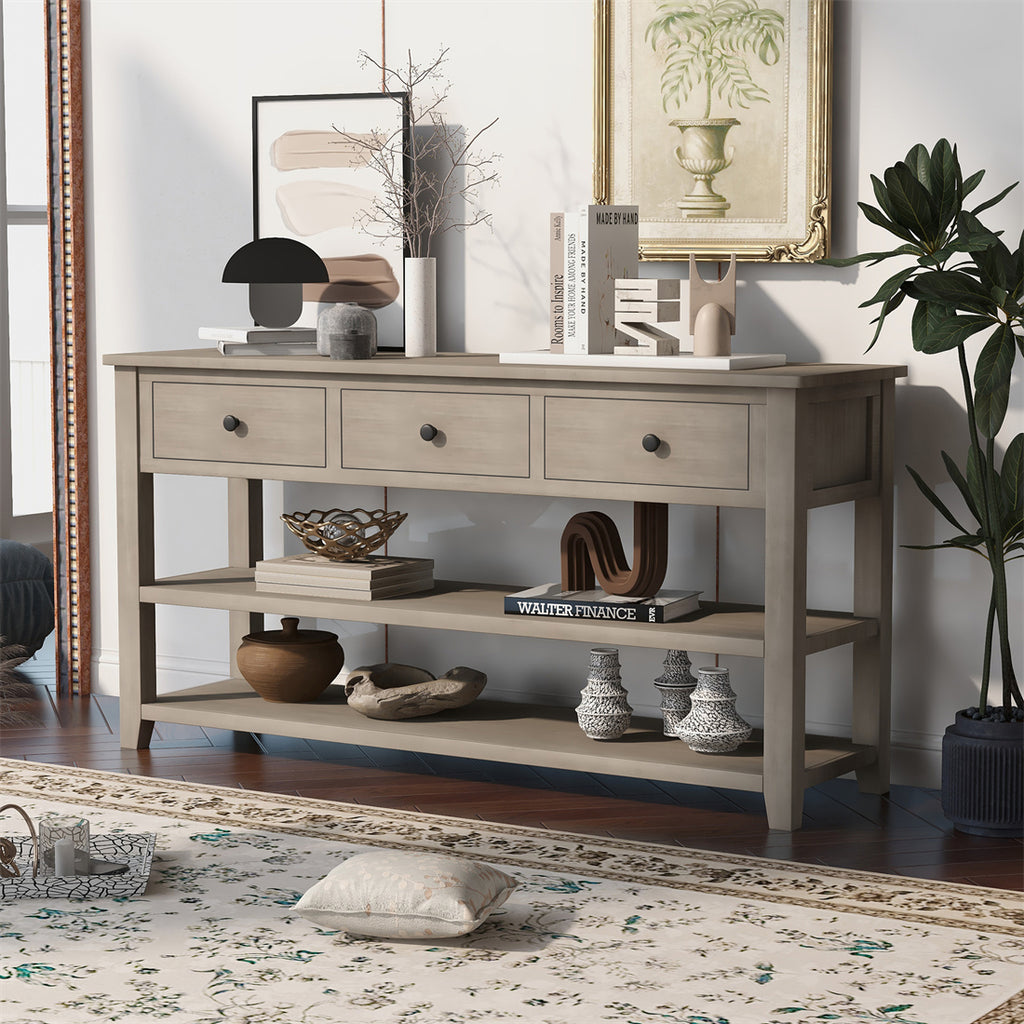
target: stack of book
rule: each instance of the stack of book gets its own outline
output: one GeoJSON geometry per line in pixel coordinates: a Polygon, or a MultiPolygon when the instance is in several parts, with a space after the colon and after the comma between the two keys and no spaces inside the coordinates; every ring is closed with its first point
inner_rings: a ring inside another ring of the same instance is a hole
{"type": "Polygon", "coordinates": [[[638,278],[639,220],[638,207],[590,204],[571,212],[554,212],[550,216],[550,351],[567,355],[612,354],[616,343],[615,314],[616,280],[638,278]]]}
{"type": "Polygon", "coordinates": [[[219,351],[225,355],[297,355],[317,353],[316,328],[305,327],[270,328],[257,326],[249,328],[199,327],[198,336],[201,341],[211,341],[216,343],[219,351]]]}
{"type": "Polygon", "coordinates": [[[256,591],[302,596],[335,598],[366,601],[400,596],[433,589],[433,560],[428,558],[374,556],[348,561],[335,561],[316,554],[302,554],[258,561],[255,568],[256,591]]]}

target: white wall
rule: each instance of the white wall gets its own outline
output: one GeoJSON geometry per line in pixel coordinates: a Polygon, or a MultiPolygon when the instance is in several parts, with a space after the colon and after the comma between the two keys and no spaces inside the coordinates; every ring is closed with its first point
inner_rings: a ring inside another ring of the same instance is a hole
{"type": "MultiPolygon", "coordinates": [[[[103,353],[195,346],[197,325],[246,321],[245,289],[219,283],[224,261],[251,233],[250,96],[374,90],[375,74],[357,68],[357,51],[381,52],[378,0],[264,2],[152,0],[91,0],[85,4],[91,371],[95,679],[101,691],[117,691],[112,370],[100,364],[103,353]]],[[[419,58],[450,46],[451,120],[475,128],[499,116],[486,142],[503,155],[501,186],[486,197],[495,228],[451,237],[439,255],[441,349],[487,352],[537,347],[546,335],[546,213],[589,198],[592,162],[592,5],[590,0],[387,0],[388,58],[412,49],[419,58]]],[[[989,168],[984,196],[1020,176],[1024,151],[1024,4],[1016,0],[835,0],[834,215],[835,254],[888,246],[888,240],[856,214],[856,199],[871,200],[869,180],[914,145],[946,136],[958,144],[966,169],[989,168]]],[[[791,360],[907,362],[911,374],[898,388],[897,543],[923,543],[945,533],[901,468],[909,462],[935,483],[942,480],[938,447],[963,454],[960,387],[954,356],[920,357],[910,347],[908,323],[897,317],[868,356],[869,314],[856,306],[873,293],[885,271],[743,264],[737,348],[787,352],[791,360]]],[[[976,694],[987,592],[984,568],[968,555],[896,550],[893,722],[897,781],[937,784],[935,752],[945,726],[976,694]]],[[[569,501],[390,490],[389,505],[411,512],[393,549],[434,556],[440,577],[534,583],[549,579],[561,529],[578,504],[569,501]]],[[[575,703],[586,663],[585,646],[391,628],[389,657],[440,670],[462,663],[486,670],[494,695],[575,703]]],[[[224,561],[227,541],[218,529],[226,492],[220,480],[159,478],[158,572],[184,571],[224,561]]],[[[160,608],[158,648],[167,686],[223,675],[228,654],[223,613],[160,608]]],[[[817,606],[850,606],[852,510],[844,506],[811,514],[809,598],[817,606]]],[[[763,581],[762,515],[750,511],[722,510],[720,582],[722,598],[759,600],[763,581]]],[[[713,509],[672,509],[670,585],[715,588],[713,509]]],[[[808,718],[815,728],[842,733],[850,728],[849,650],[816,655],[809,663],[808,718]]],[[[660,652],[623,650],[624,678],[637,711],[654,711],[660,652]]],[[[289,509],[377,501],[379,492],[290,487],[271,489],[274,502],[289,509]]],[[[761,662],[731,660],[741,711],[754,721],[760,714],[761,662]]],[[[383,657],[382,629],[339,625],[351,665],[383,657]]],[[[1000,217],[1015,239],[1024,219],[1024,198],[1017,192],[1000,217]]],[[[598,503],[629,530],[630,510],[626,503],[598,503]]],[[[1006,435],[1024,428],[1019,384],[1006,435]]],[[[1019,568],[1012,584],[1013,616],[1021,621],[1022,586],[1019,568]]],[[[645,273],[679,274],[674,265],[645,267],[645,273]]],[[[269,542],[279,549],[282,533],[271,520],[269,542]]],[[[714,652],[690,652],[699,665],[714,652]]]]}

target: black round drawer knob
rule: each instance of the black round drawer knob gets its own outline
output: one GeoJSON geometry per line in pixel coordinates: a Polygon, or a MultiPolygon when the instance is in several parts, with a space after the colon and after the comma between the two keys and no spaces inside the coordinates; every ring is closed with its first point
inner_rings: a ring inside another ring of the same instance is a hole
{"type": "Polygon", "coordinates": [[[642,437],[642,445],[645,450],[649,452],[656,452],[662,443],[661,439],[655,434],[648,433],[642,437]]]}
{"type": "Polygon", "coordinates": [[[437,436],[438,432],[437,428],[427,422],[420,427],[419,432],[421,438],[425,441],[431,441],[437,436]]]}
{"type": "Polygon", "coordinates": [[[223,426],[226,431],[233,432],[241,425],[240,419],[233,415],[229,414],[223,418],[223,426]]]}

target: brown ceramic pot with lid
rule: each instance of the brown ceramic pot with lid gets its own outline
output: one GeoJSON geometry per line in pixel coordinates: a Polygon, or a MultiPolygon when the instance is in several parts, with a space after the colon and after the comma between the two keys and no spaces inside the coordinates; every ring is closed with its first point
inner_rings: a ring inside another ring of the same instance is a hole
{"type": "Polygon", "coordinates": [[[265,700],[275,702],[306,702],[317,698],[339,674],[344,664],[344,653],[336,635],[329,631],[298,628],[299,618],[287,617],[281,620],[282,628],[253,633],[245,636],[237,652],[237,664],[242,677],[265,700]]]}

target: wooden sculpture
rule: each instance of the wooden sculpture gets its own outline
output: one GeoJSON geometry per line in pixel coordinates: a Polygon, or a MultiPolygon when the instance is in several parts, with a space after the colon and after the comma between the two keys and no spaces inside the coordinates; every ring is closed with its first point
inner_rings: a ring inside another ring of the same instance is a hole
{"type": "Polygon", "coordinates": [[[663,582],[667,568],[667,505],[662,503],[634,502],[633,555],[632,569],[627,562],[618,531],[610,517],[598,511],[590,511],[576,514],[568,521],[561,538],[561,585],[563,590],[589,590],[595,588],[595,578],[605,593],[626,597],[650,597],[657,593],[663,582]]]}

